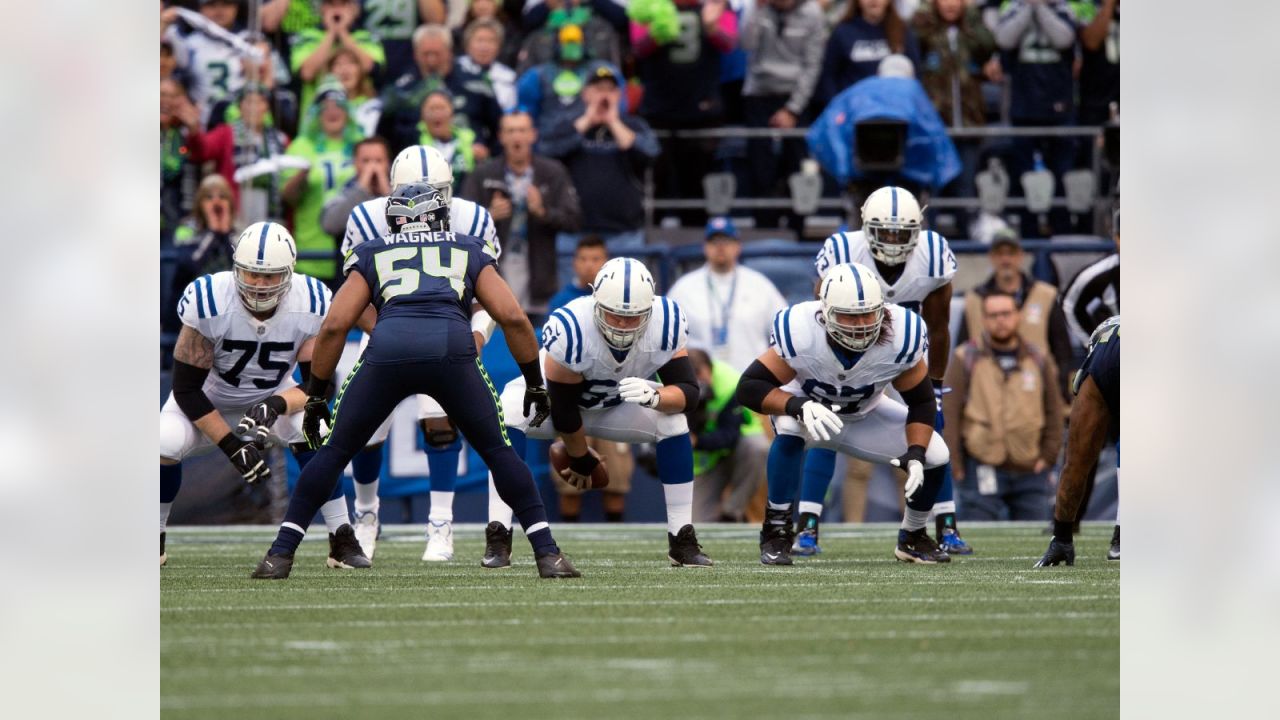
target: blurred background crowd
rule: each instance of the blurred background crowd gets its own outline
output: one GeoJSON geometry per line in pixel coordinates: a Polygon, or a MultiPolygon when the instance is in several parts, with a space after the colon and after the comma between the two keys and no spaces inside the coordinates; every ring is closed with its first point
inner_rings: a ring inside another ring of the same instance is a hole
{"type": "MultiPolygon", "coordinates": [[[[836,230],[858,230],[860,202],[875,188],[893,183],[918,195],[929,227],[947,237],[957,255],[952,339],[958,349],[993,343],[1005,351],[952,358],[955,384],[981,383],[987,359],[1001,371],[1050,375],[1035,456],[1005,463],[975,462],[974,456],[1005,457],[987,439],[966,453],[965,401],[958,393],[946,411],[957,480],[969,519],[1047,519],[1069,378],[1091,329],[1118,310],[1119,0],[189,0],[160,3],[160,61],[162,381],[178,326],[176,296],[197,275],[229,268],[231,244],[245,225],[268,218],[289,226],[299,246],[299,271],[335,284],[347,214],[360,201],[387,194],[389,161],[404,147],[420,143],[438,148],[453,166],[456,194],[489,210],[503,245],[502,270],[534,321],[580,294],[605,258],[624,254],[647,262],[661,288],[687,307],[705,401],[691,417],[698,440],[698,521],[753,519],[762,497],[761,424],[730,401],[737,375],[766,345],[773,310],[812,297],[817,243],[836,230]],[[741,329],[713,312],[718,288],[704,278],[740,271],[759,286],[737,298],[741,329]]],[[[851,467],[834,519],[876,519],[869,476],[851,467]]],[[[603,447],[614,479],[644,472],[645,457],[603,447]]],[[[623,494],[603,498],[605,515],[622,517],[623,494]]],[[[560,511],[576,518],[581,499],[565,496],[560,511]]]]}

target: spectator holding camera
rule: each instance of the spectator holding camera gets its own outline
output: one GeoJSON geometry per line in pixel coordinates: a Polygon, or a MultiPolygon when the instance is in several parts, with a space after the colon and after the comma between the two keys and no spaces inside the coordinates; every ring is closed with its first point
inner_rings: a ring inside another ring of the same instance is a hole
{"type": "MultiPolygon", "coordinates": [[[[609,66],[599,66],[588,78],[581,94],[585,110],[579,117],[562,117],[543,140],[543,151],[547,156],[559,159],[567,168],[577,191],[583,212],[581,231],[603,235],[612,253],[642,247],[644,242],[643,172],[659,153],[659,144],[648,124],[640,117],[620,114],[621,89],[619,75],[609,66]]],[[[557,252],[571,252],[578,238],[562,233],[557,242],[557,252]]]]}
{"type": "Polygon", "coordinates": [[[581,219],[578,197],[568,173],[559,162],[533,153],[537,132],[528,112],[517,111],[504,116],[500,123],[499,140],[503,149],[502,156],[485,161],[467,179],[460,195],[469,198],[488,209],[503,244],[500,271],[523,308],[530,313],[546,312],[548,301],[558,289],[556,246],[556,233],[576,231],[581,219]]]}
{"type": "Polygon", "coordinates": [[[850,0],[840,22],[833,28],[825,48],[816,97],[818,108],[824,107],[840,92],[862,79],[876,76],[882,60],[892,54],[905,55],[917,68],[921,62],[917,37],[893,8],[890,0],[850,0]]]}
{"type": "Polygon", "coordinates": [[[953,473],[966,517],[972,520],[1048,520],[1050,501],[1049,470],[1055,463],[1062,444],[1063,401],[1057,387],[1058,369],[1052,358],[1039,347],[1019,337],[1020,310],[1014,296],[996,290],[981,297],[982,344],[972,340],[958,347],[944,379],[952,391],[943,397],[944,414],[948,420],[943,431],[950,451],[953,473]]]}
{"type": "Polygon", "coordinates": [[[326,202],[321,213],[321,224],[325,233],[335,237],[345,234],[347,220],[352,210],[361,203],[375,198],[389,196],[391,189],[389,177],[390,159],[389,145],[384,138],[373,136],[362,140],[355,145],[353,153],[354,175],[346,184],[340,193],[326,202]]]}

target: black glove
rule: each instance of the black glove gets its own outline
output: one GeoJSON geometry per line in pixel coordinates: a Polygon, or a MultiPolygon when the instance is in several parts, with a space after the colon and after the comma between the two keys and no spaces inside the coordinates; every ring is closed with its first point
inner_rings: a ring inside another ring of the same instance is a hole
{"type": "Polygon", "coordinates": [[[332,421],[332,415],[329,408],[327,398],[321,395],[309,396],[304,407],[304,416],[302,426],[303,434],[309,448],[316,451],[323,444],[328,433],[321,426],[321,421],[325,422],[326,429],[332,421]]]}
{"type": "Polygon", "coordinates": [[[287,410],[287,404],[283,397],[274,395],[250,408],[241,419],[234,431],[236,435],[241,437],[252,436],[252,440],[261,448],[265,449],[271,428],[281,414],[287,410]]]}
{"type": "Polygon", "coordinates": [[[242,440],[233,433],[229,433],[226,437],[218,443],[218,447],[227,455],[233,465],[246,481],[250,484],[271,478],[271,472],[263,457],[263,450],[254,443],[242,440]]]}
{"type": "Polygon", "coordinates": [[[523,402],[523,410],[526,417],[530,417],[530,410],[535,408],[536,412],[532,417],[529,424],[530,427],[539,427],[550,414],[550,402],[548,392],[545,386],[536,385],[534,386],[526,386],[523,402]]]}
{"type": "Polygon", "coordinates": [[[561,477],[571,485],[580,490],[585,491],[591,489],[591,476],[600,462],[599,458],[589,450],[586,455],[578,457],[570,456],[568,468],[561,472],[561,477]]]}
{"type": "Polygon", "coordinates": [[[1064,542],[1055,537],[1051,541],[1048,548],[1043,556],[1033,567],[1037,568],[1049,566],[1056,566],[1062,563],[1068,566],[1074,566],[1074,544],[1071,542],[1064,542]]]}

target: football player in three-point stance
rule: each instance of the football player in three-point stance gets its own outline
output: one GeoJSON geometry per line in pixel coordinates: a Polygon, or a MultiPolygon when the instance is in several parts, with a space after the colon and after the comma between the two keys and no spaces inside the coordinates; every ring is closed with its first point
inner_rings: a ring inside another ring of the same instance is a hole
{"type": "MultiPolygon", "coordinates": [[[[599,461],[587,450],[586,435],[623,443],[656,443],[658,473],[666,499],[669,560],[675,566],[708,567],[714,563],[701,551],[692,522],[693,460],[691,440],[684,410],[698,401],[699,387],[686,350],[687,324],[677,304],[656,294],[653,279],[642,263],[630,258],[616,258],[607,262],[596,275],[591,296],[578,298],[553,312],[542,330],[543,363],[551,397],[551,425],[536,425],[524,403],[525,379],[517,378],[505,387],[502,398],[508,436],[521,453],[527,437],[543,439],[563,438],[571,463],[561,474],[567,482],[583,490],[591,488],[591,474],[599,461]],[[656,375],[662,384],[649,380],[656,375]]],[[[491,490],[484,567],[509,566],[511,512],[491,490]]]]}
{"type": "Polygon", "coordinates": [[[929,344],[922,319],[912,310],[884,302],[880,285],[871,269],[851,262],[833,268],[820,285],[819,300],[801,303],[777,313],[770,347],[744,372],[736,394],[741,405],[774,417],[775,438],[768,461],[768,504],[761,536],[761,563],[768,565],[790,565],[792,542],[791,507],[800,478],[806,446],[833,450],[907,470],[906,508],[894,554],[900,561],[930,564],[951,561],[924,529],[950,457],[944,439],[933,429],[935,402],[925,359],[929,344]],[[884,396],[891,383],[907,404],[884,396]]]}
{"type": "Polygon", "coordinates": [[[531,472],[507,439],[497,395],[479,359],[470,325],[472,301],[477,299],[501,324],[526,383],[522,407],[538,423],[546,420],[548,399],[538,361],[538,344],[532,326],[478,238],[450,232],[448,199],[430,185],[415,183],[399,187],[387,202],[387,223],[396,233],[354,247],[344,262],[345,279],[317,336],[302,425],[308,442],[321,447],[300,477],[273,545],[251,575],[262,580],[288,578],[295,552],[315,512],[339,481],[343,468],[366,444],[376,429],[403,399],[417,393],[435,396],[494,475],[494,482],[504,501],[514,507],[535,553],[539,576],[549,578],[580,576],[555,543],[531,472]],[[326,394],[347,333],[372,302],[379,316],[361,360],[344,382],[330,415],[326,394]],[[332,417],[332,432],[320,443],[321,422],[332,417]]]}
{"type": "MultiPolygon", "coordinates": [[[[928,365],[937,405],[934,428],[941,432],[943,425],[941,400],[951,341],[949,327],[953,277],[957,269],[956,259],[945,238],[935,232],[922,230],[922,211],[915,197],[905,189],[889,186],[873,191],[861,209],[864,229],[854,232],[839,232],[828,237],[814,261],[821,282],[835,266],[856,261],[871,271],[887,300],[917,313],[924,318],[929,340],[928,365]]],[[[834,471],[835,451],[813,448],[806,455],[799,507],[800,515],[793,552],[801,556],[820,553],[818,529],[822,505],[834,471]]],[[[949,465],[934,510],[938,542],[949,554],[969,554],[973,552],[957,532],[951,475],[949,465]]]]}
{"type": "MultiPolygon", "coordinates": [[[[431,489],[426,548],[422,557],[424,561],[449,561],[453,558],[452,511],[457,470],[462,444],[455,427],[436,400],[425,394],[417,397],[420,423],[426,445],[431,489]]],[[[390,169],[391,191],[409,183],[424,183],[439,190],[448,201],[451,225],[455,230],[483,239],[485,251],[497,261],[501,251],[494,224],[487,210],[470,201],[452,196],[453,173],[449,164],[435,148],[415,144],[403,150],[395,157],[390,169]]],[[[390,416],[371,438],[370,446],[353,459],[356,492],[355,505],[356,533],[367,555],[372,558],[379,529],[378,481],[381,465],[381,446],[388,436],[391,420],[390,416]]],[[[380,238],[390,233],[386,220],[387,197],[377,197],[354,207],[349,216],[341,249],[344,255],[362,243],[380,238]]],[[[490,316],[481,308],[472,315],[472,325],[478,347],[482,347],[495,328],[490,316]]],[[[367,335],[359,346],[362,352],[368,341],[367,335]]]]}
{"type": "MultiPolygon", "coordinates": [[[[180,486],[182,459],[217,448],[226,454],[237,471],[250,483],[271,477],[264,455],[267,442],[289,443],[301,468],[315,455],[306,447],[299,423],[306,396],[291,378],[295,365],[301,365],[303,377],[307,379],[315,338],[331,302],[331,292],[318,280],[293,272],[297,247],[287,229],[275,223],[261,222],[251,225],[240,236],[234,251],[234,270],[203,276],[187,286],[177,310],[184,325],[175,346],[171,394],[160,413],[161,501],[160,505],[161,565],[165,564],[165,525],[180,486]]],[[[329,567],[366,567],[348,520],[346,501],[340,492],[333,492],[320,508],[330,533],[329,567]]]]}

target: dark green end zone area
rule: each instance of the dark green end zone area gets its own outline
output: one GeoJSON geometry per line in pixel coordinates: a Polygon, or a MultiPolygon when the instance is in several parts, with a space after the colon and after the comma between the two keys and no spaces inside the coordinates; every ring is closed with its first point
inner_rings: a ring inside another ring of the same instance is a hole
{"type": "Polygon", "coordinates": [[[161,570],[161,709],[165,718],[728,718],[1068,718],[1078,720],[1119,716],[1119,563],[1105,561],[1111,527],[1094,524],[1078,539],[1075,568],[1031,569],[1048,542],[1039,525],[967,527],[965,535],[979,553],[944,566],[905,566],[892,558],[896,529],[888,526],[823,526],[823,554],[788,568],[760,566],[754,527],[699,527],[699,539],[718,566],[707,570],[669,568],[663,527],[555,527],[557,539],[585,576],[579,580],[539,580],[524,536],[516,532],[514,568],[494,571],[478,567],[484,540],[480,526],[455,527],[455,561],[444,564],[420,562],[424,541],[416,529],[387,529],[370,572],[326,569],[322,525],[312,529],[286,582],[251,581],[247,577],[270,543],[274,528],[169,529],[169,564],[161,570]]]}

